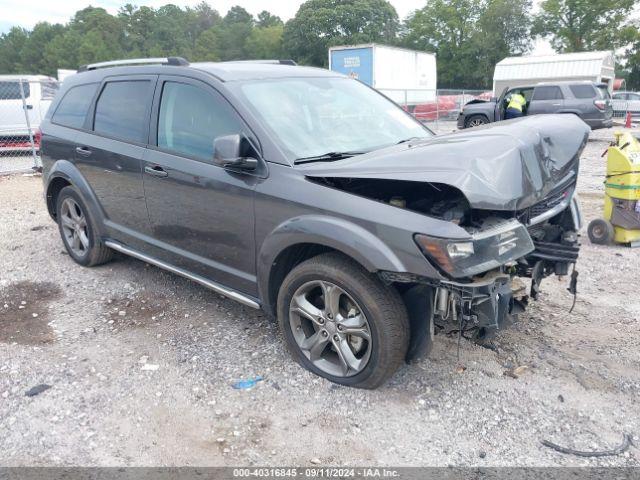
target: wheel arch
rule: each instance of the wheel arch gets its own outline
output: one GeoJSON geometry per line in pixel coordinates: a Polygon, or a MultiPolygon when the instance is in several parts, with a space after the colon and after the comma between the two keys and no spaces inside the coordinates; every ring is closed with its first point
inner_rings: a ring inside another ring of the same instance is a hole
{"type": "Polygon", "coordinates": [[[280,285],[288,273],[298,264],[321,253],[338,252],[352,259],[370,272],[383,271],[404,271],[404,265],[383,241],[362,227],[346,220],[329,217],[312,215],[314,216],[293,218],[278,226],[264,241],[258,257],[258,288],[263,307],[268,314],[275,315],[276,301],[280,285]]]}
{"type": "Polygon", "coordinates": [[[49,213],[52,218],[56,221],[56,213],[57,199],[61,190],[67,186],[73,186],[78,192],[88,209],[95,222],[99,235],[103,235],[103,228],[105,215],[101,207],[93,190],[90,186],[88,182],[75,165],[67,160],[58,160],[51,169],[47,177],[45,192],[46,205],[49,213]]]}

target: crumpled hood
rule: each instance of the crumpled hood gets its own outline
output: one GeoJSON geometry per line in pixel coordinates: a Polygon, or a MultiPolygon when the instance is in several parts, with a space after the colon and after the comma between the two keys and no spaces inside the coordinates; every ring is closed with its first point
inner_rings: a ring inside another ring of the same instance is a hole
{"type": "Polygon", "coordinates": [[[539,202],[558,186],[574,182],[578,173],[579,157],[587,141],[590,129],[581,119],[569,114],[531,116],[394,146],[332,163],[316,163],[300,166],[306,177],[340,177],[388,179],[446,184],[457,188],[464,194],[473,208],[503,210],[519,210],[539,202]]]}

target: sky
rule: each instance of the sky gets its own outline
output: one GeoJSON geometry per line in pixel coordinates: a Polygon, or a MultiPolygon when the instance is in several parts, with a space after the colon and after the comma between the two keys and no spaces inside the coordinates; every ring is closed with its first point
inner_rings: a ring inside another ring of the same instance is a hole
{"type": "MultiPolygon", "coordinates": [[[[104,8],[114,15],[124,3],[130,3],[140,6],[158,7],[168,3],[172,3],[181,6],[194,6],[202,0],[95,0],[91,2],[84,0],[0,0],[0,33],[6,32],[14,25],[30,28],[40,21],[47,21],[51,23],[66,23],[76,11],[90,5],[104,8]]],[[[210,5],[224,15],[230,7],[238,4],[254,15],[265,9],[287,21],[294,16],[303,0],[272,0],[268,2],[261,0],[208,0],[210,5]]],[[[400,18],[403,19],[414,10],[423,6],[427,2],[418,0],[389,0],[396,9],[400,18]]],[[[532,54],[539,54],[554,53],[547,41],[536,41],[532,54]]]]}

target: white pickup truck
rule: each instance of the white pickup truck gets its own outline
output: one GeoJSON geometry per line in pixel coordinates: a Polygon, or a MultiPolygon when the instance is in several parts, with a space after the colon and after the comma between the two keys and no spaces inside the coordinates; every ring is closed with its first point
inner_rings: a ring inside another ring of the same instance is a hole
{"type": "Polygon", "coordinates": [[[54,96],[58,89],[58,82],[54,78],[42,75],[0,75],[0,152],[7,151],[31,151],[29,127],[36,143],[35,148],[39,148],[39,139],[36,132],[49,107],[54,96]]]}

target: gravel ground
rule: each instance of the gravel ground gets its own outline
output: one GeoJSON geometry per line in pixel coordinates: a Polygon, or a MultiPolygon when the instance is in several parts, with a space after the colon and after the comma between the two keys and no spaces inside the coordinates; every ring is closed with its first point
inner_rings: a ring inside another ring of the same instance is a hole
{"type": "MultiPolygon", "coordinates": [[[[580,292],[574,314],[568,314],[572,299],[566,290],[566,282],[549,279],[543,285],[541,297],[515,325],[499,334],[494,351],[463,341],[460,360],[467,370],[457,369],[455,338],[439,337],[431,357],[402,368],[385,387],[370,392],[336,386],[305,371],[288,358],[276,327],[263,314],[211,293],[196,284],[123,256],[106,265],[91,269],[79,267],[65,254],[55,225],[44,210],[41,178],[32,176],[0,176],[0,397],[0,465],[133,465],[305,465],[566,466],[593,465],[640,466],[640,451],[633,447],[621,456],[589,459],[560,454],[541,445],[541,438],[578,449],[604,449],[620,443],[623,431],[633,434],[639,446],[640,344],[640,301],[637,295],[638,252],[621,246],[601,247],[591,245],[585,237],[579,264],[580,292]],[[233,390],[233,381],[261,374],[265,379],[250,390],[233,390]],[[25,392],[42,383],[52,388],[30,398],[25,392]],[[517,379],[504,373],[519,366],[527,366],[517,379]]],[[[605,162],[599,156],[612,136],[612,130],[594,132],[583,157],[579,188],[587,221],[601,214],[605,162]]]]}

